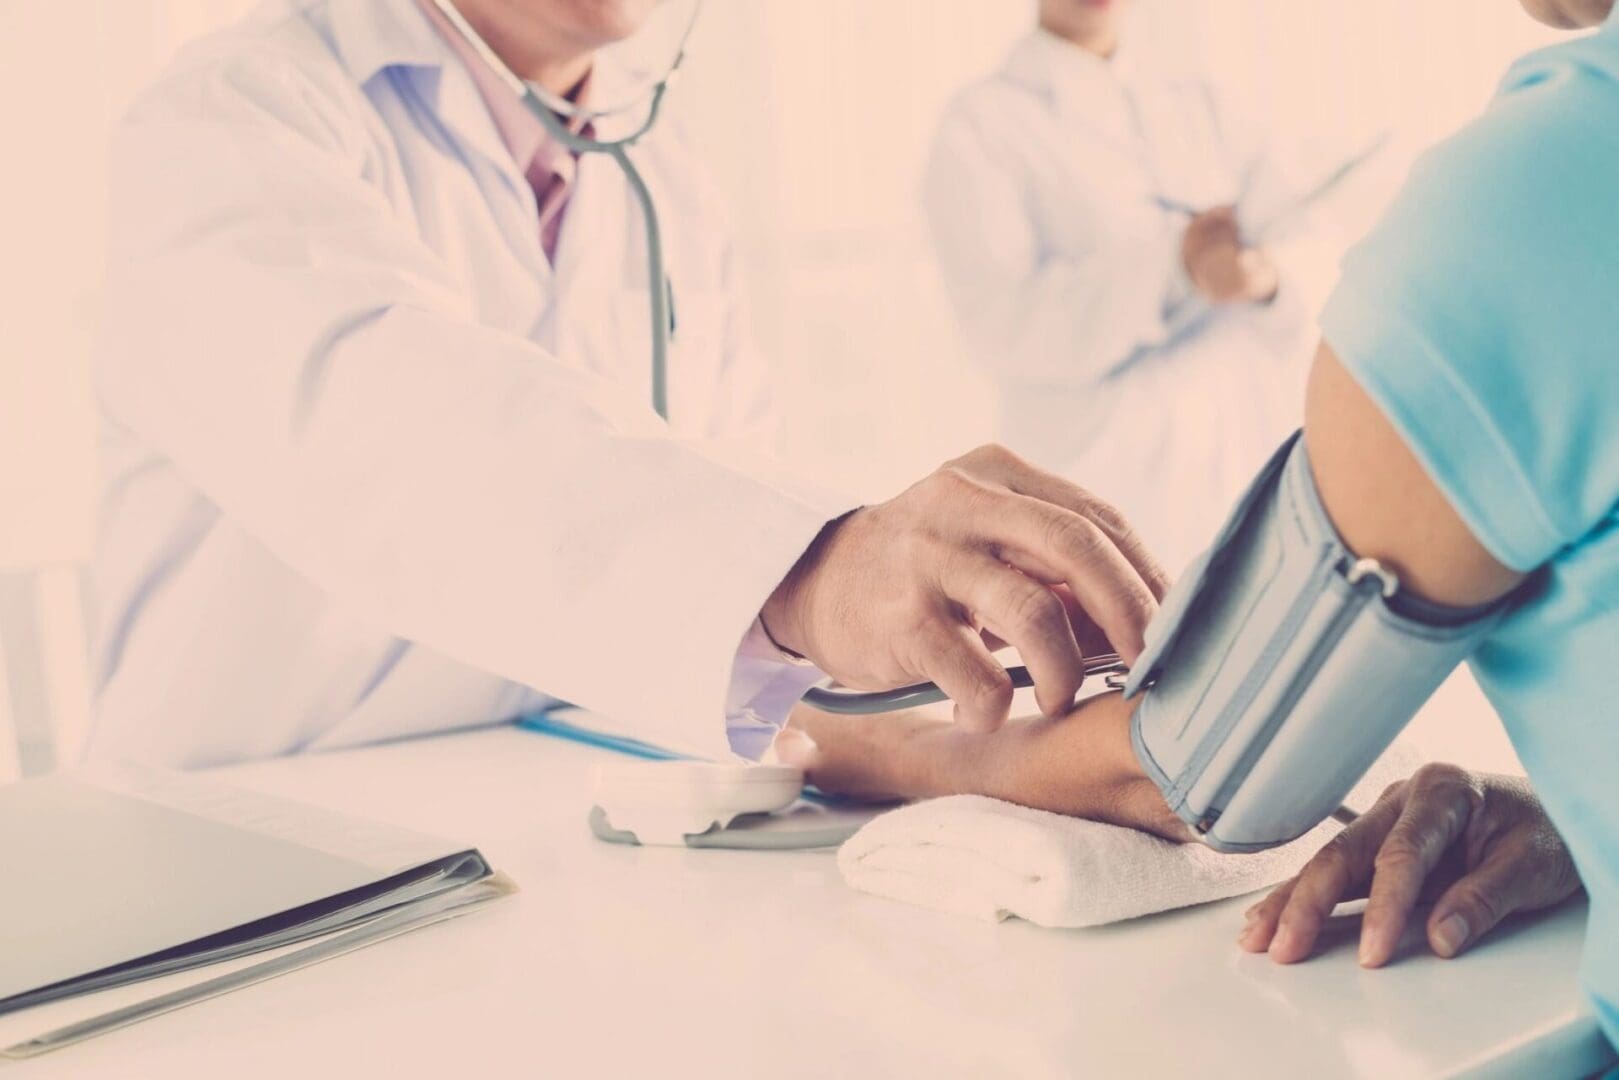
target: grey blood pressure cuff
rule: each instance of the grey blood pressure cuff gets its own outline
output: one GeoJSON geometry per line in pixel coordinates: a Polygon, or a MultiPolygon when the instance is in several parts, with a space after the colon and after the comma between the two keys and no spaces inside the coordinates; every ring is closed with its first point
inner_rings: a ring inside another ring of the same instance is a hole
{"type": "Polygon", "coordinates": [[[1210,549],[1177,582],[1146,632],[1146,650],[1127,678],[1125,697],[1141,696],[1131,722],[1133,750],[1174,811],[1218,851],[1261,850],[1294,839],[1326,818],[1439,685],[1499,620],[1507,600],[1468,610],[1440,607],[1401,592],[1397,578],[1374,560],[1356,558],[1340,541],[1320,502],[1302,438],[1296,433],[1265,466],[1210,549]]]}

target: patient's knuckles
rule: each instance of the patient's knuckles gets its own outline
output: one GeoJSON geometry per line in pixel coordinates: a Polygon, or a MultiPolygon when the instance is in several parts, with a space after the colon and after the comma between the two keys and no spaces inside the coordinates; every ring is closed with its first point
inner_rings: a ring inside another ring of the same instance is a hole
{"type": "Polygon", "coordinates": [[[1347,882],[1355,874],[1357,865],[1364,864],[1364,859],[1354,857],[1357,838],[1345,830],[1333,836],[1311,860],[1301,875],[1310,877],[1314,881],[1326,880],[1347,882]]]}
{"type": "Polygon", "coordinates": [[[1421,788],[1443,785],[1467,780],[1469,774],[1458,766],[1449,763],[1431,762],[1420,766],[1411,778],[1414,785],[1421,788]]]}
{"type": "Polygon", "coordinates": [[[1426,876],[1426,862],[1422,848],[1416,843],[1404,836],[1392,836],[1379,849],[1373,860],[1374,876],[1384,878],[1411,876],[1426,876]]]}
{"type": "Polygon", "coordinates": [[[1538,800],[1525,781],[1516,778],[1492,777],[1490,783],[1482,789],[1482,801],[1480,819],[1490,827],[1499,830],[1522,826],[1527,828],[1550,827],[1538,800]]]}
{"type": "Polygon", "coordinates": [[[1412,788],[1426,800],[1430,800],[1466,814],[1477,808],[1485,799],[1483,785],[1479,776],[1452,764],[1442,763],[1430,763],[1421,767],[1412,777],[1412,788]]]}

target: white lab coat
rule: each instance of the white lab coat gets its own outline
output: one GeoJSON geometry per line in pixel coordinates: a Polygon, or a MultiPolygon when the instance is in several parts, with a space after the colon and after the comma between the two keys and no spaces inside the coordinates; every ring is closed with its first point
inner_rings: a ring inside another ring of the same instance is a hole
{"type": "Polygon", "coordinates": [[[780,473],[756,447],[769,422],[765,375],[744,342],[731,249],[716,198],[671,122],[634,150],[660,205],[677,318],[670,368],[671,431],[651,412],[644,251],[639,211],[616,165],[599,155],[583,158],[553,270],[539,245],[534,201],[467,74],[412,0],[270,0],[244,23],[189,49],[134,108],[116,135],[107,353],[98,378],[107,436],[102,538],[98,554],[97,719],[91,753],[190,766],[507,719],[557,696],[616,718],[649,739],[723,755],[733,658],[760,605],[825,521],[847,506],[780,473]]]}
{"type": "Polygon", "coordinates": [[[1282,289],[1271,305],[1212,308],[1190,288],[1179,257],[1187,217],[1158,206],[1159,194],[1199,208],[1237,202],[1243,220],[1264,221],[1296,197],[1266,146],[1246,136],[1212,82],[1201,71],[1173,71],[1144,34],[1140,50],[1132,36],[1110,62],[1039,30],[1018,43],[999,71],[959,95],[942,121],[926,171],[924,199],[944,278],[967,340],[999,391],[1000,440],[1115,501],[1172,567],[1185,562],[1205,544],[1246,480],[1301,418],[1302,380],[1315,336],[1313,316],[1328,286],[1335,258],[1330,236],[1307,216],[1264,242],[1281,266],[1282,289]]]}

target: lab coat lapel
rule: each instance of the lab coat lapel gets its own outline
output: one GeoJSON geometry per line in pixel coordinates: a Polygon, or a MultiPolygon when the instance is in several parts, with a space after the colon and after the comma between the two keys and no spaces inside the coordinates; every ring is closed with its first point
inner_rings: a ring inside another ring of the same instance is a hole
{"type": "Polygon", "coordinates": [[[496,216],[500,234],[526,269],[540,282],[550,283],[551,268],[540,245],[538,215],[534,194],[497,129],[487,105],[468,72],[456,57],[448,55],[439,79],[435,111],[451,138],[456,140],[485,191],[491,213],[496,216]]]}
{"type": "Polygon", "coordinates": [[[1131,118],[1130,105],[1120,71],[1127,73],[1129,60],[1107,61],[1093,55],[1040,29],[1016,45],[1005,67],[1009,77],[1042,95],[1065,123],[1111,145],[1122,153],[1133,153],[1139,137],[1131,118]],[[1121,69],[1113,66],[1116,62],[1126,65],[1121,69]]]}
{"type": "Polygon", "coordinates": [[[477,249],[465,257],[472,274],[468,283],[479,318],[490,325],[528,336],[552,305],[553,276],[540,244],[534,194],[518,171],[470,77],[453,57],[444,68],[411,73],[417,81],[419,107],[427,113],[419,122],[436,129],[436,140],[468,175],[486,219],[469,218],[445,243],[477,249]]]}
{"type": "Polygon", "coordinates": [[[640,279],[645,263],[639,219],[631,216],[633,197],[617,165],[604,154],[581,155],[576,186],[567,203],[556,255],[556,302],[548,316],[547,334],[560,356],[620,384],[645,399],[650,395],[650,339],[643,323],[630,318],[637,297],[644,305],[646,290],[640,279]]]}
{"type": "Polygon", "coordinates": [[[1133,47],[1127,43],[1107,62],[1039,30],[1021,42],[1007,62],[1008,75],[1046,96],[1061,131],[1074,135],[1066,150],[1071,156],[1075,172],[1116,199],[1151,202],[1157,194],[1196,206],[1213,206],[1236,199],[1240,186],[1224,154],[1213,105],[1201,83],[1167,70],[1148,43],[1133,47]]]}
{"type": "Polygon", "coordinates": [[[415,69],[419,77],[417,85],[448,132],[461,146],[493,164],[506,163],[507,180],[523,181],[511,165],[510,156],[468,72],[415,0],[333,0],[331,12],[335,44],[347,68],[361,86],[389,68],[415,69]]]}
{"type": "MultiPolygon", "coordinates": [[[[1109,63],[1039,30],[1016,45],[1004,69],[1007,78],[1042,98],[1049,113],[1053,156],[1060,161],[1066,183],[1078,184],[1094,204],[1143,209],[1152,207],[1153,179],[1146,165],[1148,158],[1127,92],[1109,63]]],[[[1057,210],[1064,217],[1072,211],[1057,210]]]]}
{"type": "Polygon", "coordinates": [[[436,125],[474,175],[502,237],[525,268],[543,282],[549,280],[550,268],[539,245],[537,215],[532,192],[505,144],[483,98],[466,67],[418,5],[418,0],[334,0],[332,14],[336,44],[352,75],[363,84],[388,69],[405,69],[411,86],[430,116],[427,122],[436,125]]]}

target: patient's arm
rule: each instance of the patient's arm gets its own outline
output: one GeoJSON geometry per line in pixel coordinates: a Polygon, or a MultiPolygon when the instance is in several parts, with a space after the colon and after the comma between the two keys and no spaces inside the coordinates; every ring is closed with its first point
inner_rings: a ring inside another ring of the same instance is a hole
{"type": "MultiPolygon", "coordinates": [[[[977,734],[912,712],[873,717],[837,717],[800,706],[779,745],[783,759],[806,766],[813,781],[827,790],[862,796],[924,797],[962,793],[982,794],[1042,809],[1135,827],[1177,839],[1190,838],[1136,762],[1127,735],[1131,704],[1109,693],[1086,701],[1062,719],[1017,721],[995,732],[977,734]]],[[[1485,603],[1508,592],[1524,576],[1500,564],[1479,544],[1380,410],[1323,344],[1315,361],[1307,394],[1305,426],[1311,460],[1324,505],[1347,546],[1359,556],[1377,558],[1398,573],[1405,587],[1434,602],[1462,607],[1485,603]]]]}
{"type": "Polygon", "coordinates": [[[1305,436],[1321,501],[1347,547],[1359,557],[1375,558],[1395,571],[1404,586],[1430,601],[1461,607],[1485,603],[1504,595],[1524,577],[1497,562],[1473,536],[1380,409],[1342,366],[1328,345],[1321,344],[1311,371],[1306,398],[1305,436]]]}
{"type": "Polygon", "coordinates": [[[1063,718],[1014,720],[995,732],[979,733],[911,711],[874,716],[838,716],[800,705],[777,745],[781,760],[805,766],[811,781],[826,791],[869,798],[892,797],[918,798],[954,794],[981,794],[1045,810],[1142,829],[1178,840],[1191,839],[1186,829],[1169,811],[1155,785],[1144,776],[1131,750],[1127,728],[1131,705],[1114,692],[1086,700],[1063,718]]]}

